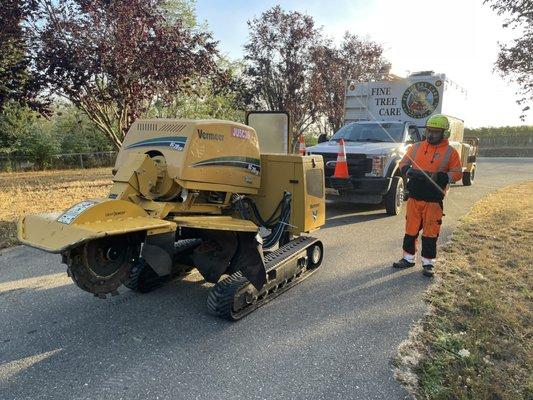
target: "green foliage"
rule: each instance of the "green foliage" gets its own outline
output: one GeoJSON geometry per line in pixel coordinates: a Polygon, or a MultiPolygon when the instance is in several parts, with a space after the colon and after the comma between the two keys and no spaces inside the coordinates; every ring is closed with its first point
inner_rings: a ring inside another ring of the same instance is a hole
{"type": "Polygon", "coordinates": [[[493,136],[533,136],[533,126],[505,126],[501,127],[482,127],[474,129],[465,128],[464,135],[467,136],[488,137],[493,136]]]}
{"type": "Polygon", "coordinates": [[[184,1],[186,0],[167,0],[162,3],[162,8],[165,14],[165,18],[170,25],[175,24],[178,20],[187,27],[190,28],[195,28],[198,24],[195,11],[196,5],[196,1],[192,0],[184,1]]]}
{"type": "Polygon", "coordinates": [[[28,157],[29,161],[35,163],[36,167],[41,170],[45,169],[50,166],[52,156],[58,153],[60,146],[57,136],[51,131],[49,121],[43,123],[41,122],[34,125],[22,138],[20,146],[28,157]]]}
{"type": "Polygon", "coordinates": [[[227,79],[231,84],[224,88],[217,87],[213,78],[198,79],[193,87],[194,94],[176,94],[169,103],[160,100],[156,101],[147,114],[148,117],[165,118],[208,119],[224,119],[244,123],[245,109],[242,98],[242,88],[240,85],[241,64],[237,62],[232,63],[226,60],[219,60],[218,64],[220,68],[226,71],[227,79]]]}
{"type": "Polygon", "coordinates": [[[158,116],[166,115],[172,118],[201,119],[206,118],[225,119],[238,122],[244,122],[244,111],[240,110],[236,110],[233,106],[233,96],[222,94],[213,95],[205,94],[201,94],[197,96],[178,96],[168,107],[163,107],[158,102],[154,107],[158,116]]]}
{"type": "Polygon", "coordinates": [[[500,43],[500,51],[495,66],[502,76],[507,78],[511,81],[515,81],[519,86],[517,103],[523,107],[520,117],[523,121],[533,102],[533,2],[529,0],[484,0],[484,4],[489,4],[492,10],[498,14],[506,17],[502,27],[514,30],[516,35],[514,40],[509,43],[500,43]]]}
{"type": "Polygon", "coordinates": [[[86,153],[93,152],[108,151],[112,149],[110,141],[85,114],[73,106],[67,105],[58,109],[53,118],[54,126],[54,131],[60,144],[60,150],[62,154],[71,153],[86,153]]]}
{"type": "Polygon", "coordinates": [[[83,112],[71,105],[62,105],[47,119],[42,117],[37,113],[13,101],[6,104],[3,111],[0,115],[0,154],[22,157],[35,164],[35,168],[44,169],[49,166],[51,157],[58,154],[75,153],[85,153],[111,150],[112,146],[109,140],[90,120],[83,112]]]}
{"type": "Polygon", "coordinates": [[[28,134],[29,130],[34,124],[37,118],[36,113],[25,107],[20,106],[16,101],[10,101],[5,104],[3,110],[0,114],[0,152],[5,153],[9,153],[18,150],[22,144],[21,139],[28,134]]]}
{"type": "Polygon", "coordinates": [[[53,155],[57,154],[60,148],[60,143],[57,136],[53,130],[53,123],[49,120],[39,117],[37,113],[19,105],[11,101],[0,115],[0,151],[5,154],[17,153],[26,156],[29,161],[34,163],[38,169],[44,169],[50,164],[50,160],[53,155]]]}

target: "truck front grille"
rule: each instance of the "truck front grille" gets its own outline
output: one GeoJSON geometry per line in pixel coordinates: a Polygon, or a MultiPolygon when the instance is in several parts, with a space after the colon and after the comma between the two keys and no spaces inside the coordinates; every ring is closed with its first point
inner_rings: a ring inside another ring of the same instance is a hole
{"type": "MultiPolygon", "coordinates": [[[[351,176],[360,178],[365,176],[366,173],[370,173],[372,170],[372,158],[367,158],[365,154],[346,154],[347,161],[349,173],[351,176]]],[[[324,172],[326,177],[329,177],[333,175],[335,169],[334,165],[329,166],[326,164],[330,161],[337,161],[337,153],[324,153],[314,152],[311,154],[322,155],[324,162],[324,172]]]]}

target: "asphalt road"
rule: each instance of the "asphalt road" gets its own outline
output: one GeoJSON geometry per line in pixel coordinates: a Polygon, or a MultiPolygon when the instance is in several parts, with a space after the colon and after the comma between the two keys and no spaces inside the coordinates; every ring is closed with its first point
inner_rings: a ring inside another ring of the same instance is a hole
{"type": "MultiPolygon", "coordinates": [[[[347,204],[329,203],[326,226],[316,234],[324,241],[326,256],[322,268],[310,278],[239,322],[231,323],[211,317],[206,311],[205,300],[209,288],[196,273],[144,296],[122,289],[120,296],[102,301],[76,288],[66,276],[59,256],[20,246],[0,253],[0,399],[372,399],[403,399],[407,394],[392,377],[390,361],[398,344],[407,337],[411,324],[423,315],[425,307],[421,297],[430,280],[422,276],[420,267],[403,271],[394,271],[389,265],[401,256],[404,216],[388,217],[379,210],[347,204]]],[[[454,186],[446,202],[442,241],[446,238],[475,201],[499,187],[533,178],[533,159],[481,159],[475,185],[471,187],[454,186]]]]}

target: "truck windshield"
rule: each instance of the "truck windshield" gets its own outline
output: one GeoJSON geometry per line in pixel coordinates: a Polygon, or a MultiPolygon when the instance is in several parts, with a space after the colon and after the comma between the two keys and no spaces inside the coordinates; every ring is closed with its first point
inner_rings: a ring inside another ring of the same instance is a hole
{"type": "Polygon", "coordinates": [[[399,123],[350,123],[336,132],[332,138],[332,140],[339,141],[342,137],[345,141],[366,142],[401,142],[403,139],[404,125],[399,123]]]}

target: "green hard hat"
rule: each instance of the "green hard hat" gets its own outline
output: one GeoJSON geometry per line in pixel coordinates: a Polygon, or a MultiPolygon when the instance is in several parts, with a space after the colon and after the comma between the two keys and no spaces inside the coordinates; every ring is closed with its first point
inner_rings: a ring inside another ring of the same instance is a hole
{"type": "Polygon", "coordinates": [[[441,129],[443,130],[443,137],[447,139],[450,135],[450,125],[449,120],[445,115],[441,114],[435,114],[428,118],[427,122],[426,123],[426,128],[430,128],[441,129]]]}

